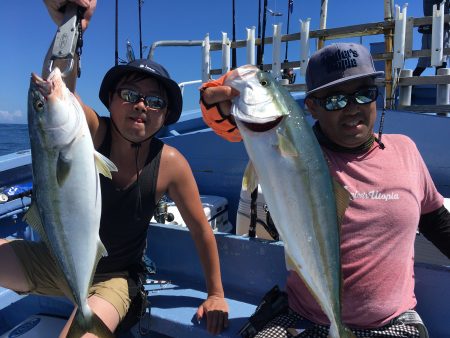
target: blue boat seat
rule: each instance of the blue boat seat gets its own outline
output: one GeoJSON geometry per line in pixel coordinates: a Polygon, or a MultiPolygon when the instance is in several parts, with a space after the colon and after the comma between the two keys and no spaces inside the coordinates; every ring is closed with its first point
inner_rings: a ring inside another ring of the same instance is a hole
{"type": "MultiPolygon", "coordinates": [[[[193,241],[188,230],[170,225],[155,224],[150,226],[148,236],[148,247],[147,254],[156,264],[157,275],[152,275],[150,282],[146,287],[149,291],[149,298],[151,305],[151,319],[144,318],[142,326],[150,324],[150,331],[159,333],[172,337],[194,337],[199,338],[212,336],[206,331],[206,324],[205,319],[198,323],[195,316],[198,307],[207,296],[203,274],[193,241]]],[[[264,240],[244,238],[239,236],[222,233],[217,233],[216,240],[219,248],[222,277],[225,294],[229,307],[229,328],[218,337],[239,337],[238,331],[245,324],[265,293],[275,285],[284,286],[286,275],[282,243],[264,240]],[[257,262],[265,261],[263,270],[257,262]],[[261,247],[261,242],[268,244],[261,247]]],[[[135,326],[132,331],[138,331],[135,326]]]]}

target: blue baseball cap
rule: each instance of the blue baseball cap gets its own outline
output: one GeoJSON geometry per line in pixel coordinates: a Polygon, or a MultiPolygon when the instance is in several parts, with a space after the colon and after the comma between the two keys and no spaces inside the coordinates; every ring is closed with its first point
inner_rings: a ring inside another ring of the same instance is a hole
{"type": "Polygon", "coordinates": [[[170,76],[166,69],[161,65],[149,59],[137,59],[125,65],[118,65],[111,68],[104,77],[99,90],[99,97],[102,103],[109,109],[109,97],[111,92],[116,89],[117,82],[128,73],[141,73],[157,80],[165,87],[168,97],[168,113],[165,120],[164,125],[169,125],[178,121],[182,111],[182,96],[180,88],[176,82],[170,78],[170,76]]]}
{"type": "Polygon", "coordinates": [[[355,43],[334,43],[315,52],[311,57],[308,63],[305,76],[307,90],[306,94],[307,96],[317,91],[343,83],[351,80],[369,77],[374,77],[384,76],[384,71],[375,71],[374,63],[371,55],[367,48],[362,45],[355,43]]]}

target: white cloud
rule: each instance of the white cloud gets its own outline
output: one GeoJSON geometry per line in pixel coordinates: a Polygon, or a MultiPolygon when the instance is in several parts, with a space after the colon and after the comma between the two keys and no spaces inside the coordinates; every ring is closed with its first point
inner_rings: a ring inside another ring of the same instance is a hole
{"type": "Polygon", "coordinates": [[[26,115],[21,111],[19,110],[12,112],[1,110],[0,111],[0,123],[27,123],[26,115]]]}

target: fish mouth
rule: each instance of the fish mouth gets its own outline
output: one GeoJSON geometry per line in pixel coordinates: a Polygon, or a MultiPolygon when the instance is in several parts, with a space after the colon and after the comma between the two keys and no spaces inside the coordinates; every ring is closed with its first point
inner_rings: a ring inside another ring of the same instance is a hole
{"type": "Polygon", "coordinates": [[[248,129],[254,132],[264,132],[272,129],[278,125],[282,120],[284,116],[280,116],[274,120],[264,123],[255,123],[243,121],[241,119],[241,123],[248,129]]]}
{"type": "Polygon", "coordinates": [[[46,100],[48,97],[53,92],[54,88],[54,87],[52,83],[43,79],[33,72],[31,75],[32,82],[31,80],[31,85],[34,91],[39,92],[46,100]]]}

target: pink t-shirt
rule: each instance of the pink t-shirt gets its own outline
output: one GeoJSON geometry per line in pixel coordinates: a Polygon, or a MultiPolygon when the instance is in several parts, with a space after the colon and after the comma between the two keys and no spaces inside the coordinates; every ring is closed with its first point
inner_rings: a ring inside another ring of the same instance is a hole
{"type": "MultiPolygon", "coordinates": [[[[352,199],[344,216],[341,234],[341,250],[343,278],[342,309],[342,321],[350,327],[368,328],[381,327],[404,311],[414,308],[417,302],[414,293],[414,243],[420,215],[436,210],[443,205],[443,197],[438,193],[420,154],[412,140],[404,135],[383,135],[383,142],[387,148],[381,150],[376,142],[368,153],[360,155],[337,153],[324,149],[330,163],[331,174],[352,194],[352,199]]],[[[290,271],[287,281],[287,290],[291,308],[306,318],[321,324],[329,324],[329,321],[296,272],[290,271]]]]}

